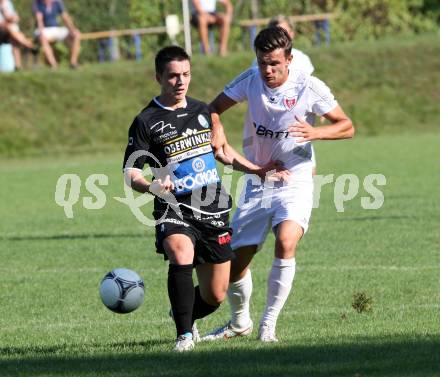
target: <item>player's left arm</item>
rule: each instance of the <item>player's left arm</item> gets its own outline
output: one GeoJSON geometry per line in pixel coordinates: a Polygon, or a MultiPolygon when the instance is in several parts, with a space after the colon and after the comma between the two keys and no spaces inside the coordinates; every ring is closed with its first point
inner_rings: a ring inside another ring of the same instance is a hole
{"type": "Polygon", "coordinates": [[[263,166],[256,165],[247,159],[238,152],[229,144],[225,144],[223,147],[223,154],[216,155],[216,159],[226,165],[232,165],[234,170],[243,172],[249,174],[254,174],[263,179],[268,178],[276,181],[285,180],[289,180],[291,174],[289,170],[285,168],[281,162],[277,161],[272,161],[263,166]]]}
{"type": "Polygon", "coordinates": [[[290,136],[297,138],[297,142],[303,142],[317,140],[333,140],[353,138],[355,130],[351,120],[345,113],[341,107],[338,104],[335,108],[323,115],[326,119],[330,121],[330,124],[317,127],[311,125],[303,119],[296,117],[296,122],[288,128],[290,136]]]}

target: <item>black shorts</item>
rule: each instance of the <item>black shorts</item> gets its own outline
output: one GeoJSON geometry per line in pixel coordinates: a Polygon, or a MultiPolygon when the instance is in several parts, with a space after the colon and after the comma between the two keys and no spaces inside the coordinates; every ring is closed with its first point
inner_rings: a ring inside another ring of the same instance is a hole
{"type": "Polygon", "coordinates": [[[195,253],[193,265],[208,263],[220,264],[233,259],[235,255],[232,250],[230,244],[232,230],[229,226],[229,213],[217,215],[195,214],[191,211],[182,211],[182,219],[170,206],[168,211],[159,210],[155,210],[153,214],[156,221],[156,249],[157,253],[163,254],[165,260],[168,259],[163,248],[163,242],[166,237],[175,234],[183,234],[188,236],[192,241],[195,253]]]}
{"type": "Polygon", "coordinates": [[[8,32],[4,29],[0,27],[0,44],[5,44],[10,43],[10,37],[9,32],[8,32]]]}
{"type": "MultiPolygon", "coordinates": [[[[197,13],[193,13],[191,16],[190,22],[194,27],[198,27],[199,25],[198,15],[197,13]]],[[[210,15],[215,16],[217,15],[217,12],[209,12],[210,15]]],[[[212,26],[212,24],[210,24],[209,26],[208,24],[208,28],[212,26]]]]}

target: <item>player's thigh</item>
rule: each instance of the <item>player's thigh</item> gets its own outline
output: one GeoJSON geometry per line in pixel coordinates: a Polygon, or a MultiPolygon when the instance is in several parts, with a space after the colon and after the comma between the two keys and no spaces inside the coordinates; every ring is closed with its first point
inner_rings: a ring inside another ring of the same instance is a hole
{"type": "Polygon", "coordinates": [[[275,229],[275,234],[276,238],[275,243],[275,249],[274,253],[276,258],[285,259],[289,259],[295,257],[297,244],[303,235],[304,232],[302,226],[292,220],[285,220],[278,224],[275,229]]]}
{"type": "Polygon", "coordinates": [[[241,279],[245,276],[251,262],[258,249],[258,245],[250,245],[244,246],[239,248],[235,250],[235,257],[232,261],[231,266],[231,272],[230,281],[233,282],[237,281],[241,279]]]}
{"type": "Polygon", "coordinates": [[[227,290],[228,289],[231,261],[227,261],[225,262],[216,264],[212,263],[205,263],[196,266],[196,270],[198,279],[200,292],[203,299],[212,305],[220,304],[225,299],[227,290]]]}
{"type": "Polygon", "coordinates": [[[232,249],[235,250],[248,246],[259,245],[263,243],[270,229],[271,218],[273,215],[272,210],[263,207],[260,200],[250,203],[237,208],[232,220],[231,223],[233,231],[231,245],[232,249]]]}
{"type": "Polygon", "coordinates": [[[184,265],[193,263],[194,255],[194,246],[193,242],[189,236],[184,234],[173,234],[168,236],[164,239],[162,244],[165,252],[171,264],[184,265]]]}

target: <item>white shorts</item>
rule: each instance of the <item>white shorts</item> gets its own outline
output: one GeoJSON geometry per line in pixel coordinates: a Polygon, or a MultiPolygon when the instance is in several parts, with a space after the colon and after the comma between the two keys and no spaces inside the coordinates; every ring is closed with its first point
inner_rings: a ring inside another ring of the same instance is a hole
{"type": "Polygon", "coordinates": [[[283,221],[288,220],[292,220],[303,228],[304,234],[307,231],[313,205],[313,180],[306,180],[304,181],[297,181],[287,187],[275,188],[272,190],[263,190],[260,188],[248,189],[244,189],[231,222],[233,230],[231,245],[232,249],[235,250],[240,247],[254,245],[261,246],[267,236],[269,229],[274,228],[283,221]]]}
{"type": "MultiPolygon", "coordinates": [[[[69,31],[67,27],[45,27],[42,32],[43,36],[50,42],[61,42],[65,40],[68,36],[69,35],[69,31]]],[[[40,33],[38,29],[34,33],[36,37],[40,37],[40,33]]]]}

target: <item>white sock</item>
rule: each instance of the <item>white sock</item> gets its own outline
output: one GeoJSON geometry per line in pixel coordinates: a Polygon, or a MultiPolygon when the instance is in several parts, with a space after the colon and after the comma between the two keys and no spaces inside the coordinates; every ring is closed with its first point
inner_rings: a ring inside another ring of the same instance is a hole
{"type": "Polygon", "coordinates": [[[275,326],[278,317],[290,293],[295,273],[295,267],[296,265],[295,258],[289,259],[283,259],[275,258],[272,265],[268,280],[268,289],[267,294],[266,307],[260,323],[269,323],[275,326]]]}
{"type": "Polygon", "coordinates": [[[253,284],[252,282],[251,272],[249,268],[246,274],[241,280],[234,282],[230,282],[228,290],[228,297],[231,309],[231,324],[233,328],[238,330],[242,329],[246,329],[249,325],[251,320],[250,315],[249,307],[253,284]]]}

